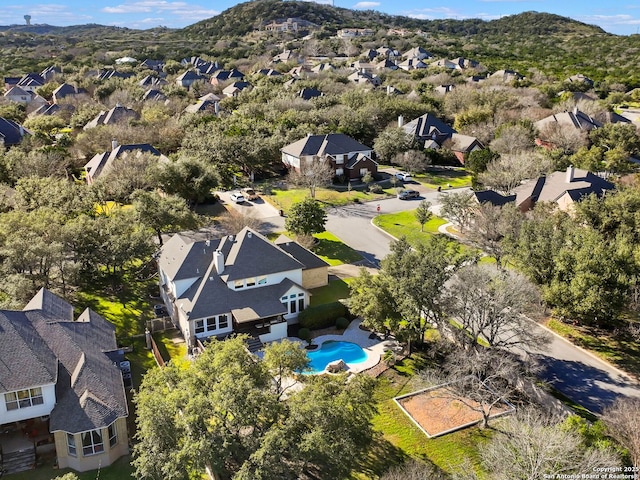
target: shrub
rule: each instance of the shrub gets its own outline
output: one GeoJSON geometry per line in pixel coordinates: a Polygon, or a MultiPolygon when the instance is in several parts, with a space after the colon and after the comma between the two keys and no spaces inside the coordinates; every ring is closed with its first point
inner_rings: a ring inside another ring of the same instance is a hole
{"type": "Polygon", "coordinates": [[[340,302],[334,302],[307,308],[302,311],[298,317],[301,327],[313,330],[314,329],[326,328],[335,325],[336,319],[347,316],[347,308],[340,302]]]}
{"type": "Polygon", "coordinates": [[[306,341],[310,344],[311,344],[311,331],[307,328],[301,328],[298,333],[298,337],[306,341]]]}
{"type": "Polygon", "coordinates": [[[338,317],[336,320],[335,325],[337,329],[342,330],[346,329],[350,323],[348,319],[344,317],[338,317]]]}
{"type": "Polygon", "coordinates": [[[378,184],[375,184],[370,187],[370,190],[372,193],[379,194],[383,192],[383,190],[382,186],[378,184]]]}

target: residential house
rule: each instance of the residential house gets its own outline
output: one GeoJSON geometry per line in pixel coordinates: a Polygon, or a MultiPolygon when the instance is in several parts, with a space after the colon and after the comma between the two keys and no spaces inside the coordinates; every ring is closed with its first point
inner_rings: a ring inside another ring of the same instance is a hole
{"type": "Polygon", "coordinates": [[[230,81],[241,81],[246,77],[243,73],[235,69],[230,70],[219,70],[214,73],[209,81],[213,85],[219,85],[225,82],[230,81]]]}
{"type": "Polygon", "coordinates": [[[321,63],[312,67],[311,70],[312,72],[317,74],[322,72],[335,70],[335,67],[330,63],[321,63]]]}
{"type": "Polygon", "coordinates": [[[513,70],[503,69],[495,72],[488,77],[496,79],[506,82],[510,82],[522,80],[524,78],[521,74],[513,70]]]}
{"type": "Polygon", "coordinates": [[[209,77],[217,71],[223,69],[216,60],[215,62],[204,62],[200,64],[196,67],[196,72],[203,76],[209,77]]]}
{"type": "Polygon", "coordinates": [[[430,67],[441,68],[449,69],[453,70],[456,69],[460,69],[459,65],[447,59],[440,59],[435,61],[434,61],[429,64],[430,67]]]}
{"type": "Polygon", "coordinates": [[[84,167],[87,182],[90,186],[95,183],[99,176],[103,175],[110,170],[117,159],[124,159],[131,155],[139,156],[143,154],[150,154],[157,157],[159,162],[164,163],[170,162],[168,158],[160,153],[159,151],[149,144],[139,144],[119,145],[115,139],[112,143],[112,150],[109,152],[103,152],[95,155],[84,167]]]}
{"type": "Polygon", "coordinates": [[[164,78],[158,77],[152,75],[148,75],[138,82],[138,85],[145,87],[156,87],[168,84],[168,83],[164,78]]]}
{"type": "Polygon", "coordinates": [[[351,38],[367,36],[373,36],[375,32],[371,29],[367,28],[358,29],[360,28],[346,28],[337,31],[337,38],[351,38]]]}
{"type": "Polygon", "coordinates": [[[552,145],[544,139],[545,130],[556,128],[565,129],[573,129],[584,132],[588,132],[594,129],[602,127],[602,123],[589,115],[581,111],[577,107],[570,111],[553,114],[534,123],[537,130],[542,134],[540,138],[536,138],[536,145],[548,147],[552,145]]]}
{"type": "Polygon", "coordinates": [[[141,116],[134,110],[117,104],[115,107],[107,111],[102,111],[82,128],[87,130],[103,125],[112,125],[114,124],[132,120],[138,120],[141,116]]]}
{"type": "Polygon", "coordinates": [[[167,100],[167,98],[165,94],[161,91],[156,89],[148,89],[144,94],[142,100],[145,101],[156,101],[163,102],[167,100]]]}
{"type": "Polygon", "coordinates": [[[60,68],[56,66],[50,66],[43,69],[43,70],[40,74],[43,79],[47,82],[51,81],[56,75],[60,75],[62,72],[61,68],[60,68]]]}
{"type": "Polygon", "coordinates": [[[292,50],[284,50],[284,51],[276,55],[272,58],[272,62],[276,64],[281,63],[285,63],[291,61],[295,61],[301,64],[301,59],[300,54],[292,50]]]}
{"type": "MultiPolygon", "coordinates": [[[[56,114],[62,109],[58,104],[47,104],[40,106],[28,115],[29,117],[44,116],[51,116],[56,114]]],[[[67,107],[71,107],[71,105],[67,105],[67,107]]]]}
{"type": "Polygon", "coordinates": [[[399,67],[394,61],[387,58],[385,58],[375,64],[375,69],[378,70],[389,70],[394,71],[399,69],[399,67]]]}
{"type": "Polygon", "coordinates": [[[274,77],[283,76],[281,75],[283,74],[276,70],[272,69],[263,68],[256,71],[254,74],[257,75],[265,76],[270,77],[274,77]]]}
{"type": "Polygon", "coordinates": [[[23,103],[25,104],[30,103],[32,98],[32,93],[28,92],[17,86],[12,86],[4,95],[5,99],[11,102],[19,103],[23,103]]]}
{"type": "Polygon", "coordinates": [[[456,86],[455,84],[449,84],[445,85],[439,85],[434,88],[434,92],[444,95],[452,91],[456,86]]]}
{"type": "Polygon", "coordinates": [[[405,130],[407,134],[412,136],[423,145],[425,149],[438,149],[442,147],[446,147],[452,151],[460,163],[464,165],[466,155],[475,150],[484,148],[477,138],[470,136],[458,134],[456,130],[440,120],[432,114],[427,113],[406,124],[403,123],[402,117],[399,117],[398,125],[405,130]]]}
{"type": "Polygon", "coordinates": [[[194,82],[201,81],[206,82],[208,77],[203,76],[192,70],[188,70],[182,74],[177,77],[175,82],[179,86],[189,89],[194,82]]]}
{"type": "Polygon", "coordinates": [[[298,95],[301,98],[305,100],[310,100],[313,98],[315,98],[323,96],[323,93],[319,90],[315,88],[310,87],[306,87],[302,89],[301,89],[298,95]]]}
{"type": "Polygon", "coordinates": [[[251,87],[252,85],[248,82],[241,81],[237,81],[232,83],[224,88],[222,91],[223,94],[228,97],[235,97],[239,95],[242,91],[251,87]]]}
{"type": "Polygon", "coordinates": [[[115,78],[125,79],[130,78],[135,74],[131,73],[120,72],[116,70],[112,69],[107,69],[99,72],[98,71],[97,78],[100,81],[104,81],[115,78]]]}
{"type": "Polygon", "coordinates": [[[196,347],[197,341],[212,337],[223,338],[232,333],[247,333],[253,338],[249,345],[252,350],[259,349],[263,343],[288,337],[288,325],[297,323],[298,314],[310,304],[310,288],[326,285],[328,281],[328,265],[313,254],[292,241],[279,238],[276,245],[254,230],[246,227],[236,235],[230,235],[217,239],[197,241],[177,233],[163,245],[157,258],[161,294],[172,320],[180,329],[190,347],[196,347]]]}
{"type": "Polygon", "coordinates": [[[464,70],[469,69],[474,69],[480,71],[486,70],[484,66],[483,66],[478,62],[474,60],[462,57],[458,57],[450,61],[452,61],[456,66],[456,69],[464,70]]]}
{"type": "Polygon", "coordinates": [[[165,62],[161,60],[145,59],[140,65],[141,67],[158,72],[164,71],[163,70],[165,63],[165,62]]]}
{"type": "Polygon", "coordinates": [[[116,65],[121,65],[138,63],[138,60],[132,57],[128,56],[118,58],[114,60],[116,65]]]}
{"type": "Polygon", "coordinates": [[[363,71],[358,70],[354,72],[347,77],[349,81],[359,85],[364,85],[374,87],[380,86],[382,84],[382,80],[377,75],[363,71]]]}
{"type": "Polygon", "coordinates": [[[24,458],[28,469],[36,463],[36,454],[54,449],[58,467],[84,471],[107,466],[129,452],[127,425],[128,408],[121,366],[124,356],[117,346],[114,326],[102,317],[88,308],[75,319],[73,306],[46,289],[41,289],[22,311],[0,310],[0,388],[4,401],[0,403],[0,422],[3,432],[0,436],[2,472],[10,473],[24,469],[24,458]]]}
{"type": "Polygon", "coordinates": [[[416,58],[409,58],[398,64],[398,68],[406,71],[410,71],[416,69],[425,69],[429,66],[420,59],[416,58]]]}
{"type": "Polygon", "coordinates": [[[376,175],[378,164],[373,158],[373,149],[358,142],[349,136],[342,134],[314,135],[310,134],[304,138],[282,148],[282,161],[288,168],[304,172],[305,165],[314,162],[328,162],[335,176],[344,176],[348,179],[358,179],[367,174],[376,175]]]}
{"type": "Polygon", "coordinates": [[[0,117],[0,147],[4,147],[7,148],[20,143],[25,135],[31,133],[21,125],[14,121],[0,117]]]}
{"type": "Polygon", "coordinates": [[[377,55],[386,58],[394,59],[400,56],[400,54],[398,50],[383,46],[376,49],[377,55]]]}
{"type": "Polygon", "coordinates": [[[573,75],[568,78],[565,81],[568,83],[586,84],[589,87],[593,87],[594,83],[594,81],[588,77],[582,74],[578,73],[578,74],[573,75]]]}
{"type": "Polygon", "coordinates": [[[294,78],[303,78],[307,77],[310,72],[311,74],[311,68],[305,65],[302,65],[294,67],[287,73],[294,78]]]}
{"type": "Polygon", "coordinates": [[[606,180],[590,172],[569,166],[566,171],[556,171],[549,175],[527,181],[513,189],[512,195],[504,196],[492,190],[474,193],[480,203],[489,202],[495,205],[502,205],[512,202],[523,212],[530,210],[539,202],[554,202],[560,210],[572,212],[576,203],[590,195],[602,196],[608,191],[614,190],[615,186],[606,180]]]}
{"type": "Polygon", "coordinates": [[[37,89],[41,87],[46,83],[44,79],[40,74],[36,73],[29,73],[22,76],[19,81],[15,84],[24,90],[35,94],[37,89]]]}
{"type": "Polygon", "coordinates": [[[402,56],[407,59],[411,59],[426,60],[430,59],[434,56],[422,47],[415,47],[405,52],[402,56]]]}
{"type": "Polygon", "coordinates": [[[52,95],[53,103],[59,103],[62,99],[67,98],[76,97],[80,95],[88,95],[87,90],[65,83],[63,83],[57,88],[53,91],[52,95]]]}
{"type": "Polygon", "coordinates": [[[199,100],[196,104],[188,105],[184,110],[184,112],[189,113],[212,113],[217,115],[219,112],[219,101],[203,100],[199,100]]]}
{"type": "Polygon", "coordinates": [[[350,65],[350,69],[351,68],[358,71],[366,73],[372,73],[375,69],[374,65],[370,63],[364,62],[358,60],[354,62],[353,61],[350,65]]]}

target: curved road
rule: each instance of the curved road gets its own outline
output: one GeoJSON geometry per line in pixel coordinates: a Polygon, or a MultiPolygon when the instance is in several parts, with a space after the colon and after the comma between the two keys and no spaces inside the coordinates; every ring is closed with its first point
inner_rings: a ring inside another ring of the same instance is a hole
{"type": "MultiPolygon", "coordinates": [[[[540,364],[542,369],[538,376],[567,396],[595,413],[601,413],[604,407],[620,396],[640,397],[640,385],[619,370],[553,333],[551,342],[545,352],[536,352],[533,356],[540,364]]],[[[440,193],[419,188],[422,198],[403,201],[396,199],[332,208],[328,210],[327,230],[356,250],[372,265],[378,267],[380,262],[390,251],[391,237],[372,225],[371,219],[378,214],[376,205],[380,205],[380,213],[391,213],[415,208],[420,200],[427,199],[435,206],[439,204],[439,197],[448,193],[440,193]]],[[[544,328],[536,323],[534,328],[544,328]]]]}

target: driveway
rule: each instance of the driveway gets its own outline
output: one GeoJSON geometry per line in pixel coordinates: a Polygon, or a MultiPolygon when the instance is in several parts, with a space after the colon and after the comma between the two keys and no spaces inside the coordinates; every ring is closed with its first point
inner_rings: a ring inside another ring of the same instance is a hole
{"type": "Polygon", "coordinates": [[[252,201],[246,201],[242,203],[236,203],[230,200],[230,196],[233,191],[226,192],[217,192],[222,204],[244,215],[249,215],[262,221],[260,232],[266,234],[284,230],[284,218],[279,215],[279,211],[272,205],[262,198],[252,201]]]}

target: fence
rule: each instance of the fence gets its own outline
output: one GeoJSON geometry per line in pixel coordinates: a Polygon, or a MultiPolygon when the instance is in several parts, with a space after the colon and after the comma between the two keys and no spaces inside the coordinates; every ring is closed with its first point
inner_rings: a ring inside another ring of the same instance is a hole
{"type": "Polygon", "coordinates": [[[150,340],[152,352],[156,361],[157,365],[161,367],[164,367],[166,363],[165,359],[162,356],[159,350],[155,341],[152,336],[150,336],[150,340]]]}
{"type": "Polygon", "coordinates": [[[157,318],[149,320],[148,319],[146,323],[146,327],[151,333],[160,332],[176,328],[172,321],[170,317],[166,316],[166,317],[157,318]]]}

